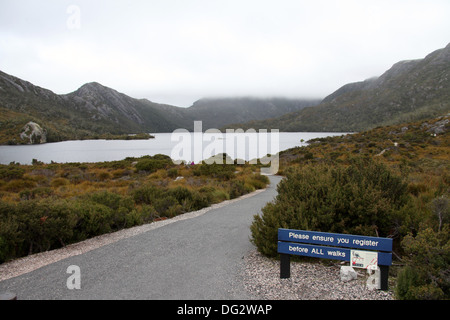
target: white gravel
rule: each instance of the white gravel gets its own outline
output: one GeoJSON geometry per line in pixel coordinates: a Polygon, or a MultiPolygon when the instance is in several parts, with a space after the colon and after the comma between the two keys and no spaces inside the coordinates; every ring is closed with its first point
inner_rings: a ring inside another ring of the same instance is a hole
{"type": "Polygon", "coordinates": [[[366,271],[361,269],[355,269],[358,273],[358,279],[348,282],[344,282],[340,280],[340,264],[337,263],[331,266],[327,266],[321,263],[301,262],[291,262],[291,277],[288,279],[280,279],[280,273],[279,260],[270,259],[263,256],[255,250],[245,257],[245,269],[243,272],[243,278],[245,289],[257,299],[264,300],[394,300],[392,291],[371,290],[366,287],[367,275],[366,271]]]}

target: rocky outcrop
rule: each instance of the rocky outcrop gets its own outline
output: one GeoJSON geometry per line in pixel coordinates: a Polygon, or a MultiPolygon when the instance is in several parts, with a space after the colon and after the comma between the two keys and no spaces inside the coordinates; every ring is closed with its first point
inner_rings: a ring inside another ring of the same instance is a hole
{"type": "Polygon", "coordinates": [[[47,133],[45,129],[44,129],[38,124],[34,122],[30,121],[24,126],[20,135],[20,138],[27,141],[27,144],[42,144],[47,142],[47,133]]]}
{"type": "Polygon", "coordinates": [[[424,123],[422,126],[426,127],[428,129],[427,132],[428,132],[435,135],[442,134],[446,132],[450,122],[449,117],[450,116],[446,116],[444,119],[437,122],[432,125],[428,124],[429,123],[424,123]]]}

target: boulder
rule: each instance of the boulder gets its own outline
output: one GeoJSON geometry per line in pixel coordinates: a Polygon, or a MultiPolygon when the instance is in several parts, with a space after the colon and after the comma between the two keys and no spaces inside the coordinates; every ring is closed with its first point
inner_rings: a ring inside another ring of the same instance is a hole
{"type": "Polygon", "coordinates": [[[357,279],[357,272],[350,266],[341,266],[340,273],[341,281],[346,282],[351,281],[357,279]]]}
{"type": "Polygon", "coordinates": [[[450,121],[449,119],[445,119],[435,123],[435,124],[429,127],[432,127],[428,129],[427,132],[428,132],[435,135],[445,133],[447,129],[447,125],[448,125],[450,121]]]}
{"type": "Polygon", "coordinates": [[[45,129],[44,129],[38,124],[34,122],[30,121],[22,128],[22,131],[20,135],[20,138],[27,141],[27,144],[42,144],[47,142],[47,133],[45,129]]]}

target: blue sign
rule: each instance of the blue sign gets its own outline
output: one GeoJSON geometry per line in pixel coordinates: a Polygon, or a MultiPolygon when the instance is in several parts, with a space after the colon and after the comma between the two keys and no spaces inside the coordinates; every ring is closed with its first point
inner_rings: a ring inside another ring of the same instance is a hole
{"type": "Polygon", "coordinates": [[[320,258],[339,260],[348,261],[350,260],[350,249],[339,248],[331,247],[317,246],[304,244],[283,242],[278,242],[278,253],[283,253],[287,254],[307,256],[311,257],[320,258]]]}
{"type": "Polygon", "coordinates": [[[309,231],[284,229],[278,229],[278,240],[281,241],[305,243],[343,247],[348,248],[353,248],[378,251],[392,252],[392,239],[388,238],[371,237],[343,234],[329,233],[309,231]]]}
{"type": "MultiPolygon", "coordinates": [[[[278,253],[294,255],[307,256],[311,257],[346,261],[350,261],[351,249],[331,247],[312,245],[297,243],[284,242],[278,241],[278,253]]],[[[378,252],[378,265],[386,265],[388,266],[392,264],[392,254],[384,252],[378,252]]]]}

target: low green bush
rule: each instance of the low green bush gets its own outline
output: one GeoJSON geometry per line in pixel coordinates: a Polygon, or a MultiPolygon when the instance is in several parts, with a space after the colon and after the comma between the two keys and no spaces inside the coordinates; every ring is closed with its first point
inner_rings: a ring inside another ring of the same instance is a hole
{"type": "Polygon", "coordinates": [[[235,175],[236,167],[235,165],[225,164],[221,164],[213,163],[211,164],[202,164],[197,166],[194,170],[194,175],[199,176],[206,176],[223,180],[228,180],[232,179],[235,175]]]}
{"type": "Polygon", "coordinates": [[[244,181],[238,180],[233,180],[228,188],[228,192],[230,196],[230,199],[233,199],[245,194],[246,193],[244,181]]]}
{"type": "Polygon", "coordinates": [[[192,192],[188,189],[185,187],[178,186],[168,191],[168,194],[172,196],[181,204],[185,201],[189,201],[192,200],[192,192]]]}
{"type": "Polygon", "coordinates": [[[3,220],[0,235],[3,234],[2,238],[9,242],[9,247],[14,246],[14,251],[16,255],[21,255],[50,250],[62,246],[72,241],[75,227],[77,222],[77,217],[71,209],[68,201],[59,199],[43,199],[39,200],[33,200],[23,201],[15,205],[10,205],[8,209],[10,213],[2,216],[8,220],[3,220]],[[5,237],[5,231],[9,234],[5,237]]]}
{"type": "Polygon", "coordinates": [[[31,189],[36,187],[36,183],[34,182],[35,181],[22,179],[18,180],[15,179],[10,181],[4,186],[4,190],[11,192],[19,192],[25,189],[31,189]]]}
{"type": "Polygon", "coordinates": [[[36,187],[38,188],[24,190],[19,193],[20,198],[23,200],[29,200],[41,198],[45,198],[49,197],[53,194],[53,190],[51,188],[47,187],[36,187]]]}
{"type": "Polygon", "coordinates": [[[103,234],[108,233],[112,231],[113,210],[106,205],[90,201],[75,201],[72,207],[78,218],[78,220],[75,228],[77,232],[76,240],[78,241],[83,240],[103,234]]]}
{"type": "Polygon", "coordinates": [[[176,168],[172,168],[168,170],[167,173],[168,177],[172,178],[173,179],[178,177],[178,170],[176,168]]]}
{"type": "Polygon", "coordinates": [[[212,192],[206,192],[194,191],[192,194],[191,207],[193,211],[199,210],[203,208],[207,207],[212,203],[214,198],[212,192]]]}
{"type": "Polygon", "coordinates": [[[25,170],[16,165],[0,165],[0,179],[9,180],[16,179],[20,179],[24,176],[25,170]]]}
{"type": "Polygon", "coordinates": [[[0,264],[8,260],[24,254],[24,252],[22,249],[22,244],[24,240],[23,235],[20,229],[19,221],[17,219],[15,206],[5,203],[0,200],[0,264]]]}
{"type": "Polygon", "coordinates": [[[149,156],[140,158],[135,167],[137,171],[145,171],[151,173],[152,173],[160,169],[167,168],[174,165],[170,157],[163,155],[156,155],[152,157],[149,156]]]}
{"type": "Polygon", "coordinates": [[[164,191],[161,189],[157,187],[150,184],[146,184],[136,189],[132,192],[134,201],[139,204],[152,204],[155,199],[159,198],[163,195],[164,191]]]}
{"type": "Polygon", "coordinates": [[[400,270],[397,281],[396,294],[397,298],[403,300],[425,300],[450,299],[450,233],[449,226],[447,223],[441,231],[436,232],[430,228],[420,231],[415,237],[410,234],[403,239],[402,244],[405,250],[404,260],[406,261],[406,266],[400,270]]]}
{"type": "Polygon", "coordinates": [[[262,211],[262,215],[255,215],[251,227],[252,241],[263,254],[270,256],[277,256],[277,228],[287,228],[327,232],[357,234],[361,235],[386,237],[391,236],[393,232],[397,233],[397,224],[401,224],[403,216],[408,213],[406,209],[408,202],[407,186],[400,177],[395,176],[383,165],[372,160],[364,159],[357,159],[348,167],[341,165],[310,164],[296,170],[287,170],[287,177],[278,184],[278,195],[273,203],[267,204],[262,211]]]}
{"type": "Polygon", "coordinates": [[[270,182],[267,176],[259,175],[254,175],[250,178],[245,180],[245,183],[252,185],[255,189],[262,189],[266,187],[270,182]]]}
{"type": "Polygon", "coordinates": [[[154,207],[161,217],[173,217],[178,214],[182,214],[182,210],[181,206],[175,197],[169,195],[164,197],[160,198],[154,200],[153,205],[154,207]]]}

